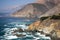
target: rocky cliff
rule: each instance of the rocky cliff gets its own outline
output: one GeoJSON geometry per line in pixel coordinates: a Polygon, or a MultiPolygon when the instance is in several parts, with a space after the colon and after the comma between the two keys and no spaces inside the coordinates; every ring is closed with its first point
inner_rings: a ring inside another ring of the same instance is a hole
{"type": "Polygon", "coordinates": [[[48,11],[48,9],[45,5],[36,3],[30,3],[32,4],[28,4],[22,9],[17,11],[16,13],[12,14],[12,16],[17,17],[29,17],[27,18],[31,17],[30,18],[39,16],[47,11],[48,11]]]}
{"type": "MultiPolygon", "coordinates": [[[[13,17],[22,17],[33,18],[37,17],[38,18],[42,15],[46,13],[50,14],[49,13],[49,10],[53,10],[54,12],[54,9],[51,9],[57,6],[57,3],[58,5],[60,1],[56,3],[57,2],[51,1],[47,1],[49,0],[45,1],[46,2],[42,4],[40,3],[31,3],[26,5],[22,8],[21,9],[16,11],[16,12],[11,15],[13,17]]],[[[58,0],[56,0],[56,1],[57,1],[58,0]]]]}
{"type": "MultiPolygon", "coordinates": [[[[58,39],[56,38],[60,38],[60,15],[58,15],[60,14],[51,16],[43,17],[41,18],[43,19],[45,20],[40,21],[42,20],[39,20],[33,23],[29,26],[27,30],[31,31],[29,30],[33,31],[36,30],[41,32],[41,31],[45,34],[47,35],[48,33],[51,37],[55,37],[54,38],[54,40],[55,40],[55,38],[58,39]],[[44,18],[45,18],[46,19],[44,19],[44,18]]],[[[52,38],[52,39],[53,39],[53,38],[52,38]]]]}
{"type": "Polygon", "coordinates": [[[39,17],[48,16],[56,15],[60,13],[60,2],[58,5],[48,11],[44,14],[39,17]]]}

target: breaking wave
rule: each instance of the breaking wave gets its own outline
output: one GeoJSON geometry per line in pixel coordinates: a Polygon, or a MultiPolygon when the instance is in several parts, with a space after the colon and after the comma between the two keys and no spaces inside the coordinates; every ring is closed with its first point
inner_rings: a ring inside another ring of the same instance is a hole
{"type": "Polygon", "coordinates": [[[4,39],[9,40],[15,40],[13,39],[22,40],[51,40],[51,38],[50,37],[46,37],[44,34],[40,34],[39,32],[34,33],[26,32],[18,32],[12,33],[15,31],[13,30],[18,30],[18,28],[6,28],[5,31],[6,32],[4,36],[3,35],[4,39]],[[17,33],[19,36],[16,36],[17,33]]]}

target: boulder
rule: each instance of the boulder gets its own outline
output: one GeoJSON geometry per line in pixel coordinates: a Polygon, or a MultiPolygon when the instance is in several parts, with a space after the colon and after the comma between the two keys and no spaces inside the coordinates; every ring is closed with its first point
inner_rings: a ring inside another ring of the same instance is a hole
{"type": "Polygon", "coordinates": [[[13,31],[13,33],[20,32],[24,32],[23,29],[19,28],[18,29],[13,31]]]}

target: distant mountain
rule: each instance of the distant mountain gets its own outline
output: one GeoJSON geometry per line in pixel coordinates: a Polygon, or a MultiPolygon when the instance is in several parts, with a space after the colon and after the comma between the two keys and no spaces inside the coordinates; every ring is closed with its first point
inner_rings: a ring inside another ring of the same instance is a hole
{"type": "Polygon", "coordinates": [[[17,11],[10,16],[15,17],[20,17],[33,18],[37,18],[35,17],[39,18],[39,17],[47,12],[50,13],[47,11],[54,10],[52,9],[56,6],[58,6],[56,5],[60,3],[55,4],[55,3],[50,1],[46,1],[45,4],[35,3],[31,3],[26,5],[21,9],[17,11]]]}
{"type": "Polygon", "coordinates": [[[39,17],[44,17],[49,16],[56,15],[60,14],[60,4],[57,5],[53,8],[48,11],[44,14],[39,17]]]}

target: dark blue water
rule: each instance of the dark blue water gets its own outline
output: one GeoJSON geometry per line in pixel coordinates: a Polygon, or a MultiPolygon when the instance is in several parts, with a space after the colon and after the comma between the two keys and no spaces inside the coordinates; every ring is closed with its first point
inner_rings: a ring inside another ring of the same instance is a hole
{"type": "Polygon", "coordinates": [[[15,27],[14,24],[15,21],[15,25],[17,23],[20,23],[31,24],[34,20],[35,19],[31,20],[33,19],[22,18],[18,18],[6,17],[0,17],[0,36],[4,34],[2,31],[3,30],[6,28],[14,28],[15,27]],[[13,24],[8,24],[11,23],[13,24]]]}
{"type": "MultiPolygon", "coordinates": [[[[18,38],[12,39],[10,37],[13,37],[11,36],[12,34],[11,34],[12,31],[11,31],[12,29],[16,29],[16,28],[22,28],[24,29],[27,28],[29,24],[30,25],[32,23],[36,21],[35,19],[27,19],[27,18],[0,17],[0,40],[50,40],[50,39],[47,39],[45,38],[45,35],[41,35],[44,36],[44,37],[42,37],[40,36],[41,34],[40,33],[36,33],[34,35],[32,33],[29,33],[29,32],[23,32],[23,33],[20,33],[24,35],[25,34],[26,36],[25,37],[18,37],[18,38]],[[6,39],[6,38],[8,38],[6,39]],[[10,36],[10,37],[9,36],[10,36]],[[37,37],[36,37],[37,36],[37,37]],[[45,39],[44,38],[45,38],[45,39]]],[[[19,33],[19,32],[17,34],[19,33]]]]}

